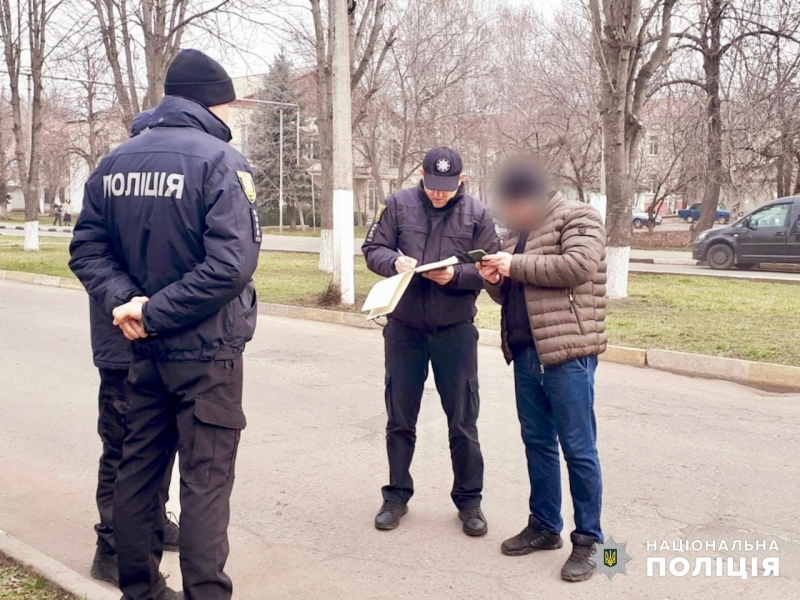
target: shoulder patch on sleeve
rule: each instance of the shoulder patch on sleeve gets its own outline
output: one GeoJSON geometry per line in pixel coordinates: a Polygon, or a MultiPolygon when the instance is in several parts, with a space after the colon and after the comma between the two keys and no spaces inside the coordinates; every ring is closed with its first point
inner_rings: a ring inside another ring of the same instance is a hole
{"type": "Polygon", "coordinates": [[[386,208],[386,206],[381,204],[379,208],[378,208],[375,220],[376,223],[380,221],[381,217],[384,212],[386,208]]]}
{"type": "Polygon", "coordinates": [[[246,171],[235,171],[240,182],[242,188],[246,196],[250,203],[255,203],[256,199],[256,191],[253,179],[252,174],[246,171]]]}

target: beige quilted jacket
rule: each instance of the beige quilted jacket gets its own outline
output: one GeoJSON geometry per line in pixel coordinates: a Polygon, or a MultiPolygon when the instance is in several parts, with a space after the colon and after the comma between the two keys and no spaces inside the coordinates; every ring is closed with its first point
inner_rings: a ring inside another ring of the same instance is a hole
{"type": "MultiPolygon", "coordinates": [[[[524,293],[533,336],[542,365],[558,364],[572,359],[598,355],[606,350],[607,342],[605,321],[606,303],[605,297],[606,272],[605,255],[606,233],[599,213],[591,206],[580,202],[568,201],[559,192],[549,200],[548,215],[540,226],[529,234],[523,254],[513,255],[510,278],[526,283],[524,293]]],[[[494,300],[502,305],[507,286],[504,280],[495,285],[486,284],[487,291],[494,300]]],[[[505,252],[513,253],[519,239],[519,233],[514,232],[502,245],[505,252]]],[[[503,318],[502,329],[503,352],[508,362],[513,360],[507,342],[507,324],[503,318]]]]}

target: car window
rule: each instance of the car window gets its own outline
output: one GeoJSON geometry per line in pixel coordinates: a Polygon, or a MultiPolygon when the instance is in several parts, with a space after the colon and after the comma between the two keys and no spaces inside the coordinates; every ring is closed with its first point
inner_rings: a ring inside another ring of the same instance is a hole
{"type": "Polygon", "coordinates": [[[787,221],[790,206],[787,204],[778,204],[766,207],[759,210],[752,214],[750,218],[750,224],[754,227],[778,227],[785,226],[787,221]]]}

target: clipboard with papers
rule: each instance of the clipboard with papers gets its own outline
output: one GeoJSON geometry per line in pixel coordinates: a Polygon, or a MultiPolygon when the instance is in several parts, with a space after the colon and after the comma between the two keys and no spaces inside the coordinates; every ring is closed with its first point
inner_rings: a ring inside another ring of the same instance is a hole
{"type": "Polygon", "coordinates": [[[403,296],[415,274],[419,274],[468,262],[475,262],[475,259],[467,255],[463,257],[454,256],[437,262],[421,265],[412,270],[401,273],[380,281],[373,286],[368,295],[362,308],[362,312],[370,311],[366,318],[370,320],[392,313],[403,296]]]}

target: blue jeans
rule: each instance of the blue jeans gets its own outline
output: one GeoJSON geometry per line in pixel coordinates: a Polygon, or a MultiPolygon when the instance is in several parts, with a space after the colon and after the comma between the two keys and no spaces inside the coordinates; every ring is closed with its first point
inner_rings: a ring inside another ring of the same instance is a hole
{"type": "Polygon", "coordinates": [[[600,522],[602,491],[601,471],[596,446],[596,425],[594,411],[594,377],[597,364],[597,357],[571,360],[558,365],[546,365],[543,375],[537,350],[533,346],[518,350],[514,356],[515,385],[518,414],[525,446],[531,487],[530,512],[542,528],[559,534],[563,528],[561,513],[561,480],[558,442],[560,442],[567,465],[574,510],[575,532],[592,538],[602,543],[604,539],[600,522]]]}

